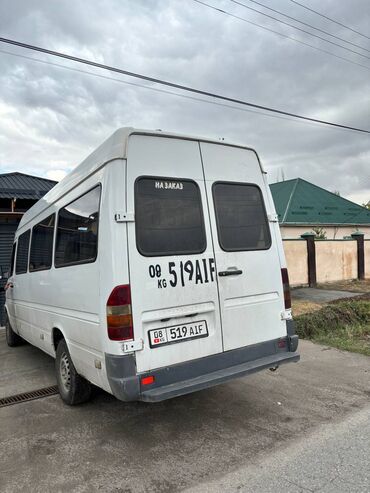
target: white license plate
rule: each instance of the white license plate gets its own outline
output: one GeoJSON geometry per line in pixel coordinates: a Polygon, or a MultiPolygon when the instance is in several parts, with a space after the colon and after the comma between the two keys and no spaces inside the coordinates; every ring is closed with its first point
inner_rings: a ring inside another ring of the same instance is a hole
{"type": "Polygon", "coordinates": [[[150,347],[152,348],[177,342],[204,337],[208,337],[208,330],[206,320],[194,322],[150,330],[149,335],[150,347]]]}

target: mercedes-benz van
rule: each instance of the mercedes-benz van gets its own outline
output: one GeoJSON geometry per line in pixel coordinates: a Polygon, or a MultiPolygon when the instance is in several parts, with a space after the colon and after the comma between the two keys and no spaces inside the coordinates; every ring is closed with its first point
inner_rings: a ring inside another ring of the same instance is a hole
{"type": "Polygon", "coordinates": [[[62,399],[70,405],[88,400],[92,383],[124,401],[140,400],[154,402],[199,390],[254,372],[298,360],[297,341],[292,320],[288,277],[278,222],[265,173],[255,151],[245,146],[193,137],[123,128],[117,131],[48,193],[23,216],[16,234],[6,293],[6,329],[8,345],[13,346],[25,340],[56,358],[57,382],[62,399]]]}

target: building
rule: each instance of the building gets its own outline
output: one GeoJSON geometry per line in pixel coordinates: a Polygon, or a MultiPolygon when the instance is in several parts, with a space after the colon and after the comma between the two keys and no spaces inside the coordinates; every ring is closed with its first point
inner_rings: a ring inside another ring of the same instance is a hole
{"type": "MultiPolygon", "coordinates": [[[[0,275],[8,271],[11,257],[12,246],[15,232],[22,216],[28,209],[51,189],[57,182],[17,172],[12,173],[0,174],[0,275]]],[[[5,295],[4,291],[5,279],[0,279],[0,327],[4,322],[4,316],[3,307],[5,300],[5,295]]]]}
{"type": "Polygon", "coordinates": [[[299,238],[303,233],[311,231],[315,228],[322,228],[327,239],[342,239],[359,230],[364,233],[366,239],[370,239],[370,210],[300,178],[270,184],[270,186],[279,220],[282,238],[299,238]]]}

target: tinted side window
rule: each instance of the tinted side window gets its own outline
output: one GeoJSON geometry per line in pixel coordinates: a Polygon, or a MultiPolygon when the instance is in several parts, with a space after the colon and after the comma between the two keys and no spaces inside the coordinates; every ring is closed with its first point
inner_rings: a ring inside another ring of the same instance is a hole
{"type": "Polygon", "coordinates": [[[29,270],[31,271],[49,269],[51,268],[52,262],[53,238],[54,232],[55,215],[53,214],[34,226],[32,233],[30,255],[30,259],[29,270]]]}
{"type": "Polygon", "coordinates": [[[29,245],[30,239],[30,230],[27,231],[18,237],[18,245],[16,259],[16,274],[21,274],[27,272],[28,258],[29,245]]]}
{"type": "Polygon", "coordinates": [[[226,251],[261,250],[270,248],[271,244],[271,239],[269,227],[264,206],[262,194],[259,188],[255,185],[232,183],[215,183],[213,186],[213,195],[219,242],[222,249],[226,251]]]}
{"type": "Polygon", "coordinates": [[[135,217],[137,249],[145,256],[190,254],[201,253],[206,249],[206,240],[200,192],[198,185],[190,180],[182,180],[167,178],[150,178],[144,177],[137,179],[135,187],[135,217]]]}
{"type": "Polygon", "coordinates": [[[58,216],[55,258],[55,266],[58,267],[68,265],[91,262],[95,261],[97,256],[99,209],[101,188],[98,186],[80,197],[59,211],[58,216]]]}

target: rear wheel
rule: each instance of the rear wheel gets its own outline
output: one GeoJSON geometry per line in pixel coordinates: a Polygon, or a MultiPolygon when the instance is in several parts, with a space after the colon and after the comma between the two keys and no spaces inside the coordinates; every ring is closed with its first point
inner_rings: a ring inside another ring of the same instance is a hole
{"type": "Polygon", "coordinates": [[[91,396],[91,384],[85,379],[77,373],[70,356],[67,345],[64,339],[62,339],[57,346],[55,363],[58,388],[61,397],[64,402],[69,405],[75,405],[80,404],[89,400],[91,396]]]}
{"type": "Polygon", "coordinates": [[[21,345],[24,341],[23,340],[19,335],[14,332],[12,328],[7,313],[6,315],[5,325],[6,333],[6,338],[7,344],[9,347],[13,347],[21,345]]]}

